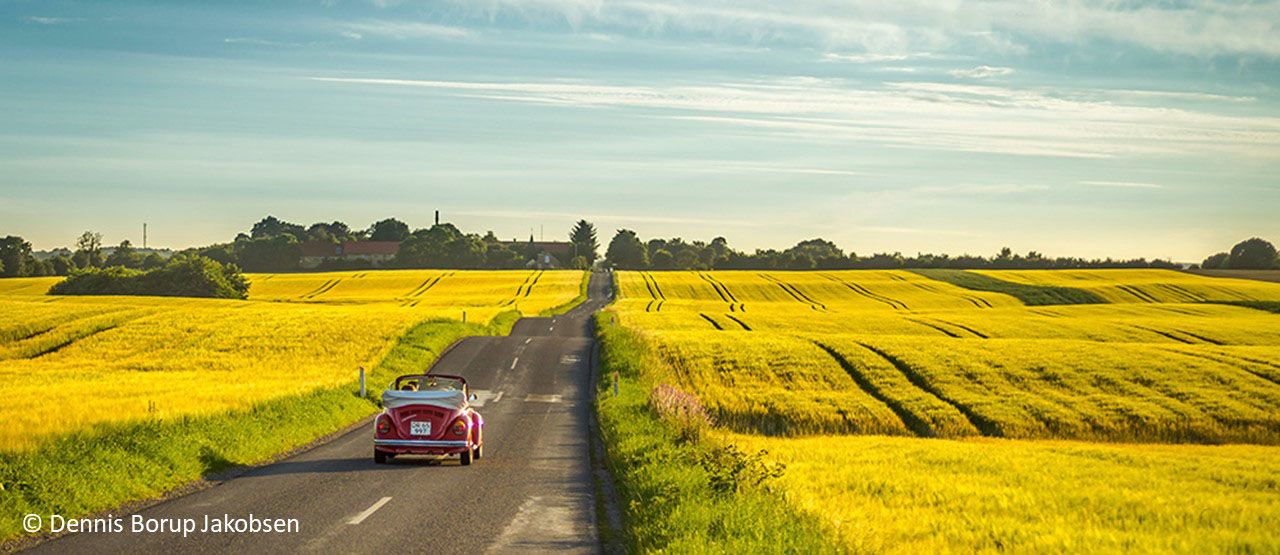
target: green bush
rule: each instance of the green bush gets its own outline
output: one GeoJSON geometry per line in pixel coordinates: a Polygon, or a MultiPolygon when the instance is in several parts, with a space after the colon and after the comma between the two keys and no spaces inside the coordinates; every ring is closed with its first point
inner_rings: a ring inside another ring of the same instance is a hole
{"type": "Polygon", "coordinates": [[[221,263],[199,255],[177,255],[160,268],[144,271],[115,267],[103,269],[90,268],[74,272],[71,276],[50,288],[49,295],[140,295],[247,299],[249,284],[236,265],[221,263]]]}

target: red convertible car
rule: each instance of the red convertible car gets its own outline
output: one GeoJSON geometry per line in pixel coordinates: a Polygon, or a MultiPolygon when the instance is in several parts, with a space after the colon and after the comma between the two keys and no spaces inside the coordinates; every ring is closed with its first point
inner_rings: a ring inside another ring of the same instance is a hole
{"type": "Polygon", "coordinates": [[[382,465],[397,455],[458,456],[461,465],[469,465],[483,456],[483,417],[469,405],[475,399],[463,377],[437,374],[401,375],[382,396],[384,412],[376,418],[374,442],[374,462],[382,465]]]}

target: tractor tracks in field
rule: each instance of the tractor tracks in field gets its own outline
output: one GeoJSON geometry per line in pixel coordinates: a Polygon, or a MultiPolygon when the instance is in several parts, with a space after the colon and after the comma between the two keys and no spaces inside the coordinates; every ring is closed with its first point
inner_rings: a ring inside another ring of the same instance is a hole
{"type": "Polygon", "coordinates": [[[899,276],[893,276],[889,276],[905,282],[915,287],[924,291],[940,295],[949,296],[958,296],[971,304],[977,308],[984,309],[995,308],[992,304],[984,298],[978,297],[963,293],[947,291],[935,283],[926,283],[907,280],[899,276]]]}
{"type": "Polygon", "coordinates": [[[528,275],[524,281],[518,287],[516,292],[512,298],[505,302],[502,306],[504,307],[513,305],[523,298],[528,298],[532,290],[537,284],[540,279],[545,272],[544,270],[539,270],[528,275]]]}
{"type": "Polygon", "coordinates": [[[657,312],[661,311],[662,306],[667,300],[660,287],[656,279],[648,272],[639,272],[652,299],[646,306],[645,312],[657,312]]]}
{"type": "Polygon", "coordinates": [[[990,336],[968,326],[945,320],[938,318],[909,318],[908,316],[907,320],[920,325],[925,326],[938,331],[952,338],[966,338],[966,336],[946,328],[945,326],[950,326],[958,329],[980,339],[989,339],[990,336]]]}
{"type": "MultiPolygon", "coordinates": [[[[415,307],[421,302],[421,298],[430,290],[438,285],[444,279],[454,275],[458,272],[447,272],[428,279],[407,294],[404,301],[400,306],[407,307],[415,307]]],[[[361,277],[365,274],[356,277],[361,277]]]]}
{"type": "Polygon", "coordinates": [[[858,295],[876,302],[880,302],[889,306],[896,310],[909,310],[909,306],[902,302],[873,292],[861,285],[843,280],[829,273],[819,274],[826,279],[842,285],[858,295]]]}
{"type": "Polygon", "coordinates": [[[994,423],[975,413],[967,407],[945,396],[905,362],[867,343],[853,342],[884,361],[914,388],[914,394],[939,406],[950,406],[955,410],[954,417],[957,423],[967,421],[969,428],[945,430],[934,422],[908,407],[902,398],[902,393],[895,395],[888,392],[836,349],[818,340],[810,339],[812,343],[831,357],[846,372],[859,388],[894,412],[908,430],[920,437],[932,438],[943,437],[953,437],[975,433],[995,437],[1002,435],[994,423]]]}
{"type": "Polygon", "coordinates": [[[1280,379],[1253,369],[1250,365],[1266,366],[1280,370],[1280,364],[1273,363],[1221,352],[1206,353],[1170,348],[1167,352],[1190,357],[1200,358],[1235,368],[1280,387],[1280,379]]]}
{"type": "Polygon", "coordinates": [[[720,298],[728,305],[730,312],[745,312],[746,309],[745,304],[741,303],[727,287],[708,273],[698,272],[699,277],[711,285],[720,298]]]}
{"type": "Polygon", "coordinates": [[[311,300],[330,291],[338,285],[343,280],[340,278],[334,278],[326,281],[315,289],[299,297],[304,300],[311,300]]]}
{"type": "Polygon", "coordinates": [[[795,285],[785,282],[767,274],[759,273],[757,275],[766,280],[779,286],[785,292],[795,300],[802,304],[807,304],[812,310],[820,312],[827,312],[828,310],[826,305],[810,297],[802,291],[795,285]]]}
{"type": "MultiPolygon", "coordinates": [[[[739,331],[735,329],[730,329],[714,318],[706,313],[699,313],[700,317],[702,318],[712,325],[717,331],[739,331]]],[[[745,322],[734,316],[726,313],[721,315],[741,328],[741,331],[753,331],[745,322]]]]}

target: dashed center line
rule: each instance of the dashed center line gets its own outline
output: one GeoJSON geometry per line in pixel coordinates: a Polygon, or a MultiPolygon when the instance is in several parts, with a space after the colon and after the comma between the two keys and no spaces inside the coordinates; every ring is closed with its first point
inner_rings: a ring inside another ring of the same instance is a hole
{"type": "Polygon", "coordinates": [[[556,403],[560,403],[562,400],[562,396],[557,394],[551,395],[530,394],[525,397],[526,402],[556,403]]]}
{"type": "Polygon", "coordinates": [[[513,360],[510,368],[513,370],[514,370],[517,365],[519,358],[518,360],[518,357],[514,359],[513,360]]]}
{"type": "Polygon", "coordinates": [[[491,403],[496,403],[500,401],[505,393],[503,391],[499,391],[496,396],[492,399],[491,403]]]}
{"type": "Polygon", "coordinates": [[[530,343],[532,339],[533,338],[526,338],[526,340],[524,342],[526,345],[530,343]]]}
{"type": "Polygon", "coordinates": [[[367,509],[351,518],[348,522],[349,525],[358,525],[391,500],[393,497],[383,497],[367,509]]]}

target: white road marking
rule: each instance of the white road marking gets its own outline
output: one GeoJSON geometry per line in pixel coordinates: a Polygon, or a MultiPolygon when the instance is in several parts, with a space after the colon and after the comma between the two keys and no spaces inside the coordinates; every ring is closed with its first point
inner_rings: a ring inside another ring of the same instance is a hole
{"type": "Polygon", "coordinates": [[[575,355],[565,355],[560,358],[560,364],[565,365],[570,365],[578,363],[581,359],[575,355]]]}
{"type": "Polygon", "coordinates": [[[353,517],[348,522],[349,525],[358,525],[391,500],[393,497],[384,497],[364,511],[353,517]]]}
{"type": "Polygon", "coordinates": [[[525,400],[527,402],[561,403],[562,396],[557,394],[551,395],[537,395],[532,394],[526,395],[525,400]]]}
{"type": "Polygon", "coordinates": [[[492,399],[492,402],[495,403],[499,402],[502,398],[504,394],[504,392],[503,391],[499,391],[496,396],[492,399]]]}
{"type": "Polygon", "coordinates": [[[518,358],[513,359],[513,361],[510,368],[513,370],[514,370],[517,365],[519,359],[518,358]]]}
{"type": "Polygon", "coordinates": [[[527,338],[524,342],[526,345],[530,343],[532,339],[531,338],[527,338]]]}
{"type": "Polygon", "coordinates": [[[497,402],[497,400],[501,398],[503,392],[498,392],[495,394],[492,390],[478,389],[474,389],[470,392],[476,395],[476,399],[470,403],[472,407],[478,408],[482,408],[488,403],[497,402]]]}

